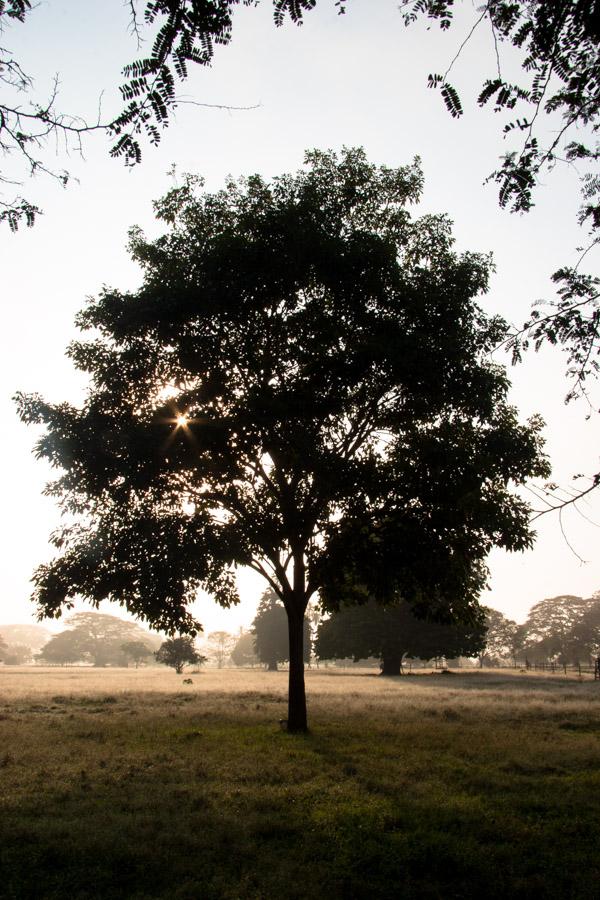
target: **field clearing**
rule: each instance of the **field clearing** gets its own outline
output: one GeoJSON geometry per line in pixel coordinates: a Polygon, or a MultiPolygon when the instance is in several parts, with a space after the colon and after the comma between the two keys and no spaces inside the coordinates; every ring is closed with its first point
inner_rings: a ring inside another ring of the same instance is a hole
{"type": "Polygon", "coordinates": [[[471,671],[449,676],[422,674],[384,680],[371,671],[314,670],[306,672],[311,735],[291,737],[278,727],[286,709],[287,674],[252,670],[210,670],[179,676],[167,669],[32,669],[0,669],[0,892],[2,898],[300,898],[527,897],[564,898],[600,895],[600,684],[553,675],[471,671]]]}

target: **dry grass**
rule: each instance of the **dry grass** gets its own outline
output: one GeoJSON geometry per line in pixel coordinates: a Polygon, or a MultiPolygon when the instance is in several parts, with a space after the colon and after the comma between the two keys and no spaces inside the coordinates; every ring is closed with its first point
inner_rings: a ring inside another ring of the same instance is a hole
{"type": "Polygon", "coordinates": [[[0,896],[11,898],[258,898],[318,898],[511,897],[563,898],[600,895],[598,788],[600,784],[600,684],[510,672],[476,672],[383,679],[371,672],[308,671],[307,684],[312,734],[296,738],[279,731],[278,719],[285,717],[287,674],[248,670],[204,670],[188,684],[168,669],[131,670],[55,669],[0,669],[0,896]]]}
{"type": "MultiPolygon", "coordinates": [[[[446,676],[429,670],[397,678],[382,678],[372,669],[345,671],[331,668],[306,670],[306,678],[309,712],[331,715],[364,714],[410,718],[447,713],[467,714],[489,722],[503,719],[536,718],[589,713],[599,708],[600,685],[589,678],[584,680],[560,674],[522,673],[511,670],[461,670],[446,676]]],[[[173,670],[157,667],[133,669],[69,667],[0,667],[0,702],[47,701],[54,697],[71,699],[100,696],[125,697],[145,704],[158,702],[161,695],[179,692],[188,699],[203,700],[206,708],[223,712],[256,695],[268,695],[272,702],[285,703],[289,676],[286,671],[266,672],[261,669],[208,669],[176,675],[173,670]]]]}

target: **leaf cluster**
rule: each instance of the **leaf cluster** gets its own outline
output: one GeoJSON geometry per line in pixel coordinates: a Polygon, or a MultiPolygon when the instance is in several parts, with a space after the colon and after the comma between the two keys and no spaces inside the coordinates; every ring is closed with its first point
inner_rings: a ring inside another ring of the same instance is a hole
{"type": "MultiPolygon", "coordinates": [[[[530,210],[541,170],[555,163],[563,136],[572,128],[591,125],[594,133],[597,129],[600,110],[600,68],[598,10],[594,0],[556,0],[527,3],[510,0],[491,0],[482,9],[469,35],[461,47],[454,62],[475,29],[484,21],[490,27],[496,49],[497,74],[484,80],[478,99],[480,107],[492,102],[496,112],[512,111],[520,102],[530,109],[529,114],[507,123],[504,128],[505,135],[515,130],[525,133],[525,140],[520,150],[505,154],[501,168],[489,176],[499,184],[499,204],[520,212],[530,210]],[[522,52],[521,64],[523,84],[510,83],[502,75],[499,49],[504,42],[522,52]],[[533,132],[540,112],[562,114],[563,126],[549,145],[543,147],[533,132]]],[[[453,16],[453,0],[413,0],[403,3],[405,24],[411,24],[421,17],[438,22],[442,29],[450,28],[453,16]]],[[[447,80],[452,63],[446,74],[429,75],[429,87],[441,89],[443,99],[451,115],[458,118],[463,112],[462,103],[456,88],[447,80]]],[[[577,141],[567,146],[569,157],[583,159],[598,153],[577,141]]]]}

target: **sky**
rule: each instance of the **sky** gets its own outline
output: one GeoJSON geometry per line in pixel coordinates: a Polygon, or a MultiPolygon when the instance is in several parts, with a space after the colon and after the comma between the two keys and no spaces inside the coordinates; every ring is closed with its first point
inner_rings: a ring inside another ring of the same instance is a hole
{"type": "MultiPolygon", "coordinates": [[[[259,173],[266,177],[300,168],[305,149],[364,145],[371,161],[397,167],[420,155],[425,176],[424,197],[415,213],[446,212],[453,219],[457,250],[493,251],[497,271],[482,306],[516,324],[524,321],[533,301],[552,296],[549,277],[558,266],[575,264],[584,236],[574,223],[579,199],[577,172],[559,167],[545,179],[531,214],[516,217],[498,209],[495,188],[482,186],[503,148],[498,118],[466,101],[464,118],[456,122],[445,111],[439,94],[426,89],[428,73],[444,70],[469,30],[473,6],[446,35],[422,25],[405,29],[395,0],[351,0],[346,16],[338,16],[333,0],[321,0],[302,25],[274,28],[271,4],[265,0],[259,6],[236,11],[232,44],[217,49],[212,67],[194,70],[177,92],[191,103],[182,103],[157,149],[144,144],[142,165],[129,170],[108,156],[108,141],[100,134],[83,141],[83,159],[75,149],[49,144],[45,158],[49,166],[68,169],[75,178],[65,190],[41,175],[27,183],[23,192],[45,210],[33,229],[0,230],[0,281],[3,352],[0,358],[0,403],[2,419],[2,536],[0,623],[33,621],[30,578],[36,565],[52,557],[47,537],[60,521],[54,503],[41,494],[51,472],[31,454],[37,432],[19,423],[12,398],[16,391],[38,392],[51,401],[81,401],[86,384],[64,356],[65,347],[76,337],[74,314],[105,285],[134,290],[140,283],[140,272],[127,255],[127,230],[136,223],[151,236],[160,233],[151,204],[174,184],[169,169],[202,174],[208,191],[220,189],[227,175],[259,173]],[[213,109],[195,103],[250,107],[245,110],[213,109]]],[[[95,120],[100,103],[104,118],[119,110],[120,69],[138,54],[130,31],[128,5],[120,0],[41,0],[25,24],[8,27],[1,39],[33,78],[40,103],[48,95],[55,73],[59,75],[59,108],[95,120]]],[[[481,601],[522,622],[532,604],[558,594],[589,595],[600,588],[599,530],[600,498],[596,493],[562,516],[546,515],[536,521],[537,540],[533,550],[518,554],[494,551],[489,558],[490,588],[481,601]]],[[[581,404],[565,404],[564,356],[548,348],[511,370],[512,398],[524,418],[539,411],[546,421],[546,441],[556,483],[569,484],[572,474],[597,472],[600,419],[581,404]]],[[[263,584],[253,572],[239,572],[241,605],[224,611],[201,595],[192,609],[208,632],[219,628],[234,632],[251,622],[263,584]]],[[[491,35],[475,33],[452,74],[467,100],[474,97],[491,64],[491,35]]],[[[598,259],[588,255],[587,271],[598,269],[598,259]]],[[[121,614],[119,607],[102,606],[103,611],[121,614]]]]}

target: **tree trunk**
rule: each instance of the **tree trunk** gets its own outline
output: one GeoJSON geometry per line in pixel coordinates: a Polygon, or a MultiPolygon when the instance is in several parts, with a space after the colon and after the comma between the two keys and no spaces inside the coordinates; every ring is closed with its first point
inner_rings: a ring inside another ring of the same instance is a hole
{"type": "Polygon", "coordinates": [[[307,715],[304,676],[303,619],[303,610],[295,609],[290,606],[287,611],[288,617],[289,649],[289,683],[287,731],[294,733],[307,732],[307,715]]]}
{"type": "Polygon", "coordinates": [[[381,672],[381,676],[401,676],[403,653],[397,653],[391,654],[387,653],[382,657],[381,672]]]}
{"type": "Polygon", "coordinates": [[[267,671],[278,671],[278,664],[276,660],[270,660],[267,665],[267,671]]]}

